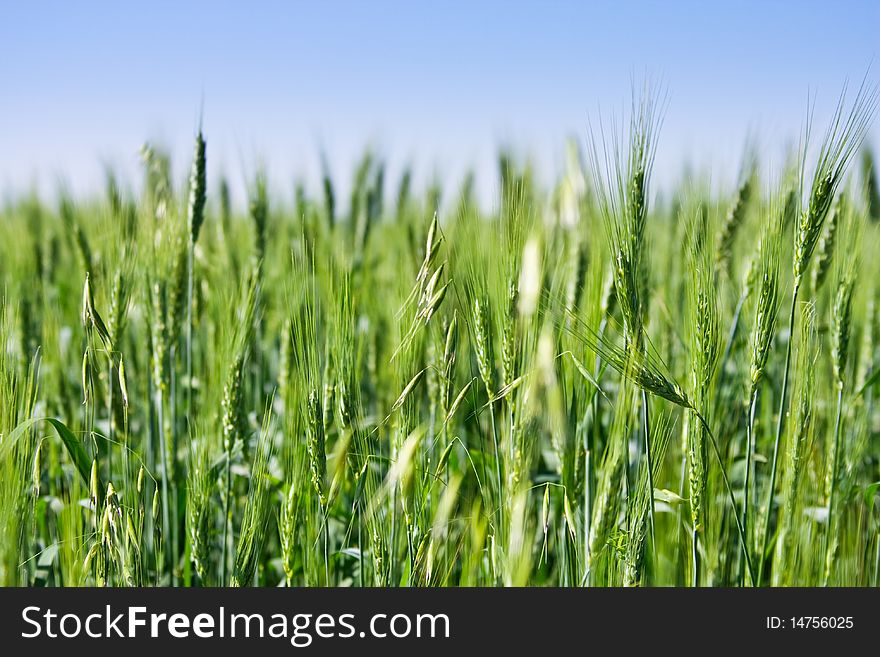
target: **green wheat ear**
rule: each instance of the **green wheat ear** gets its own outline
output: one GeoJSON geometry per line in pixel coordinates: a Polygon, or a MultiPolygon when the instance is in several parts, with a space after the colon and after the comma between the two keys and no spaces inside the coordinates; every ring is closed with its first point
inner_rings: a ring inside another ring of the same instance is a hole
{"type": "Polygon", "coordinates": [[[807,206],[801,213],[795,232],[794,268],[795,287],[799,286],[818,242],[824,222],[850,163],[866,136],[878,103],[878,87],[869,87],[866,79],[860,87],[848,111],[845,104],[846,91],[841,95],[835,112],[821,144],[817,162],[809,187],[807,206]]]}
{"type": "Polygon", "coordinates": [[[599,206],[612,254],[612,266],[617,305],[621,309],[628,338],[637,348],[640,343],[643,327],[643,290],[640,282],[644,274],[644,247],[648,214],[647,209],[651,170],[655,154],[657,131],[659,127],[661,110],[657,105],[658,100],[653,90],[646,88],[639,99],[634,95],[628,138],[613,135],[611,145],[607,141],[600,122],[600,138],[594,137],[589,151],[599,200],[599,206]]]}
{"type": "Polygon", "coordinates": [[[201,129],[196,136],[192,166],[189,182],[189,197],[188,210],[189,232],[191,243],[196,244],[204,218],[206,199],[206,144],[201,129]]]}
{"type": "Polygon", "coordinates": [[[750,205],[753,188],[756,183],[756,172],[752,169],[748,169],[744,175],[733,201],[725,217],[718,235],[715,259],[716,269],[729,272],[731,261],[733,246],[737,236],[746,219],[750,205]]]}
{"type": "MultiPolygon", "coordinates": [[[[714,274],[708,246],[708,222],[706,214],[702,208],[697,208],[693,215],[687,254],[691,278],[688,290],[690,313],[689,317],[692,370],[692,399],[696,411],[707,414],[711,387],[719,355],[720,340],[718,311],[714,287],[714,274]]],[[[708,450],[704,434],[706,429],[698,422],[689,423],[688,448],[689,480],[692,520],[695,533],[703,529],[705,509],[705,492],[708,471],[707,462],[708,450]]]]}
{"type": "Polygon", "coordinates": [[[322,156],[318,176],[270,186],[278,172],[257,167],[239,207],[228,179],[208,186],[205,136],[198,130],[183,171],[156,145],[143,148],[140,185],[109,169],[93,195],[7,194],[0,209],[0,363],[0,586],[683,586],[880,585],[876,468],[880,449],[871,430],[880,419],[877,340],[880,324],[876,164],[863,139],[879,98],[866,83],[854,98],[842,98],[817,148],[776,164],[747,147],[735,189],[718,197],[704,171],[657,189],[652,178],[662,106],[660,93],[637,89],[625,123],[590,127],[585,164],[572,140],[560,178],[547,182],[512,149],[500,154],[496,198],[482,199],[474,171],[446,187],[444,170],[423,186],[421,171],[407,166],[389,186],[387,162],[373,149],[354,163],[352,185],[340,184],[322,156]],[[848,176],[858,150],[861,175],[848,176]],[[780,327],[780,303],[792,308],[780,327]]]}
{"type": "Polygon", "coordinates": [[[779,307],[779,282],[780,260],[779,254],[784,215],[784,210],[780,208],[776,198],[767,209],[761,237],[755,271],[757,293],[753,326],[750,336],[750,387],[752,393],[756,390],[765,374],[765,370],[770,349],[774,336],[779,307]]]}

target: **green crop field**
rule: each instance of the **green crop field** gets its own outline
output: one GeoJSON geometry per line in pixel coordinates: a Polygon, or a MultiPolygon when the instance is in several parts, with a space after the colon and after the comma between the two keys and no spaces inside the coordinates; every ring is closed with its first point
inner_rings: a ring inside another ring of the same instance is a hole
{"type": "Polygon", "coordinates": [[[248,207],[234,208],[226,181],[205,178],[212,136],[197,135],[189,177],[177,179],[161,149],[142,149],[143,181],[136,193],[108,174],[105,194],[92,197],[13,195],[0,210],[0,582],[9,586],[876,586],[880,581],[880,258],[880,198],[874,161],[865,143],[879,96],[868,83],[843,95],[834,116],[816,116],[787,162],[773,164],[747,148],[735,188],[723,188],[698,170],[663,195],[650,185],[663,107],[656,92],[637,93],[630,113],[570,143],[565,174],[551,186],[541,185],[529,166],[505,153],[498,158],[498,197],[489,205],[476,202],[473,179],[417,191],[410,174],[389,181],[381,159],[368,154],[355,164],[350,195],[328,174],[314,191],[299,183],[291,195],[270,191],[265,171],[251,177],[248,207]]]}

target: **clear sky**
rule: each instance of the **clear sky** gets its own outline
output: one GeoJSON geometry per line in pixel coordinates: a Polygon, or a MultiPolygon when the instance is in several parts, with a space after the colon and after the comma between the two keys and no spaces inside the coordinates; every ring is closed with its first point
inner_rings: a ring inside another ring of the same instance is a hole
{"type": "Polygon", "coordinates": [[[165,145],[175,156],[175,173],[183,180],[203,99],[210,182],[223,170],[239,185],[263,162],[277,191],[292,196],[292,177],[302,174],[315,183],[321,149],[343,185],[363,148],[370,143],[388,159],[390,177],[409,161],[422,181],[439,171],[451,182],[472,166],[484,193],[494,185],[496,149],[504,143],[531,157],[547,176],[560,169],[566,136],[587,140],[589,119],[621,112],[629,102],[632,79],[661,79],[669,95],[656,163],[659,183],[677,178],[686,164],[712,167],[713,180],[730,180],[737,170],[747,135],[752,134],[771,156],[796,139],[806,114],[808,92],[816,93],[816,123],[823,126],[846,79],[857,85],[871,64],[870,78],[880,79],[880,4],[877,0],[564,2],[380,1],[125,2],[2,0],[0,20],[0,194],[25,191],[35,184],[49,191],[62,179],[77,192],[100,189],[105,165],[117,166],[130,182],[139,179],[137,149],[146,139],[165,145]]]}

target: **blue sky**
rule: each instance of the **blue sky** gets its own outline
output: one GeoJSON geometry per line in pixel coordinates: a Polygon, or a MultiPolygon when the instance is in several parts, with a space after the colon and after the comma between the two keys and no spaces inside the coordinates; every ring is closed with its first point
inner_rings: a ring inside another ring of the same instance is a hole
{"type": "MultiPolygon", "coordinates": [[[[661,186],[677,178],[686,164],[711,167],[713,179],[727,185],[737,170],[746,136],[752,133],[773,161],[780,161],[783,146],[797,139],[806,112],[808,92],[816,93],[816,125],[824,124],[846,79],[857,84],[880,50],[880,3],[875,1],[607,2],[388,2],[219,2],[33,2],[4,2],[0,13],[0,195],[38,186],[51,191],[61,179],[78,192],[100,189],[105,164],[117,167],[132,183],[138,179],[137,148],[147,139],[167,146],[175,156],[175,173],[184,177],[203,98],[210,177],[226,171],[239,188],[260,162],[267,165],[274,188],[292,197],[292,177],[302,175],[314,183],[322,148],[343,186],[364,146],[372,144],[388,160],[391,177],[410,161],[422,182],[439,172],[451,183],[472,166],[484,194],[493,189],[497,146],[506,144],[533,158],[547,178],[560,168],[566,136],[587,140],[589,119],[621,112],[629,102],[632,79],[661,79],[669,97],[658,148],[656,177],[661,186]]],[[[880,62],[872,62],[871,79],[880,79],[880,62]]]]}

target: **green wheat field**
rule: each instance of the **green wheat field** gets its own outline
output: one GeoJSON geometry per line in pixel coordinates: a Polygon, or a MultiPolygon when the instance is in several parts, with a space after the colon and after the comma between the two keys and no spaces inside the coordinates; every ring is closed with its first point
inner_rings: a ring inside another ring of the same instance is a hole
{"type": "Polygon", "coordinates": [[[381,160],[367,153],[355,166],[351,193],[342,197],[328,172],[314,194],[298,183],[290,198],[268,191],[266,171],[251,176],[248,207],[235,208],[225,180],[205,180],[211,137],[198,132],[188,176],[176,178],[162,149],[142,147],[143,191],[136,194],[108,173],[105,194],[86,198],[14,195],[0,209],[0,582],[10,586],[877,586],[880,581],[880,259],[880,200],[875,163],[865,143],[878,101],[877,88],[865,84],[842,95],[834,115],[812,117],[788,160],[773,165],[747,146],[736,185],[726,189],[698,170],[661,195],[650,186],[665,97],[652,89],[636,92],[630,110],[570,142],[564,174],[552,186],[540,185],[530,166],[502,152],[498,160],[497,196],[487,209],[476,200],[473,178],[416,192],[410,173],[389,181],[381,160]]]}

